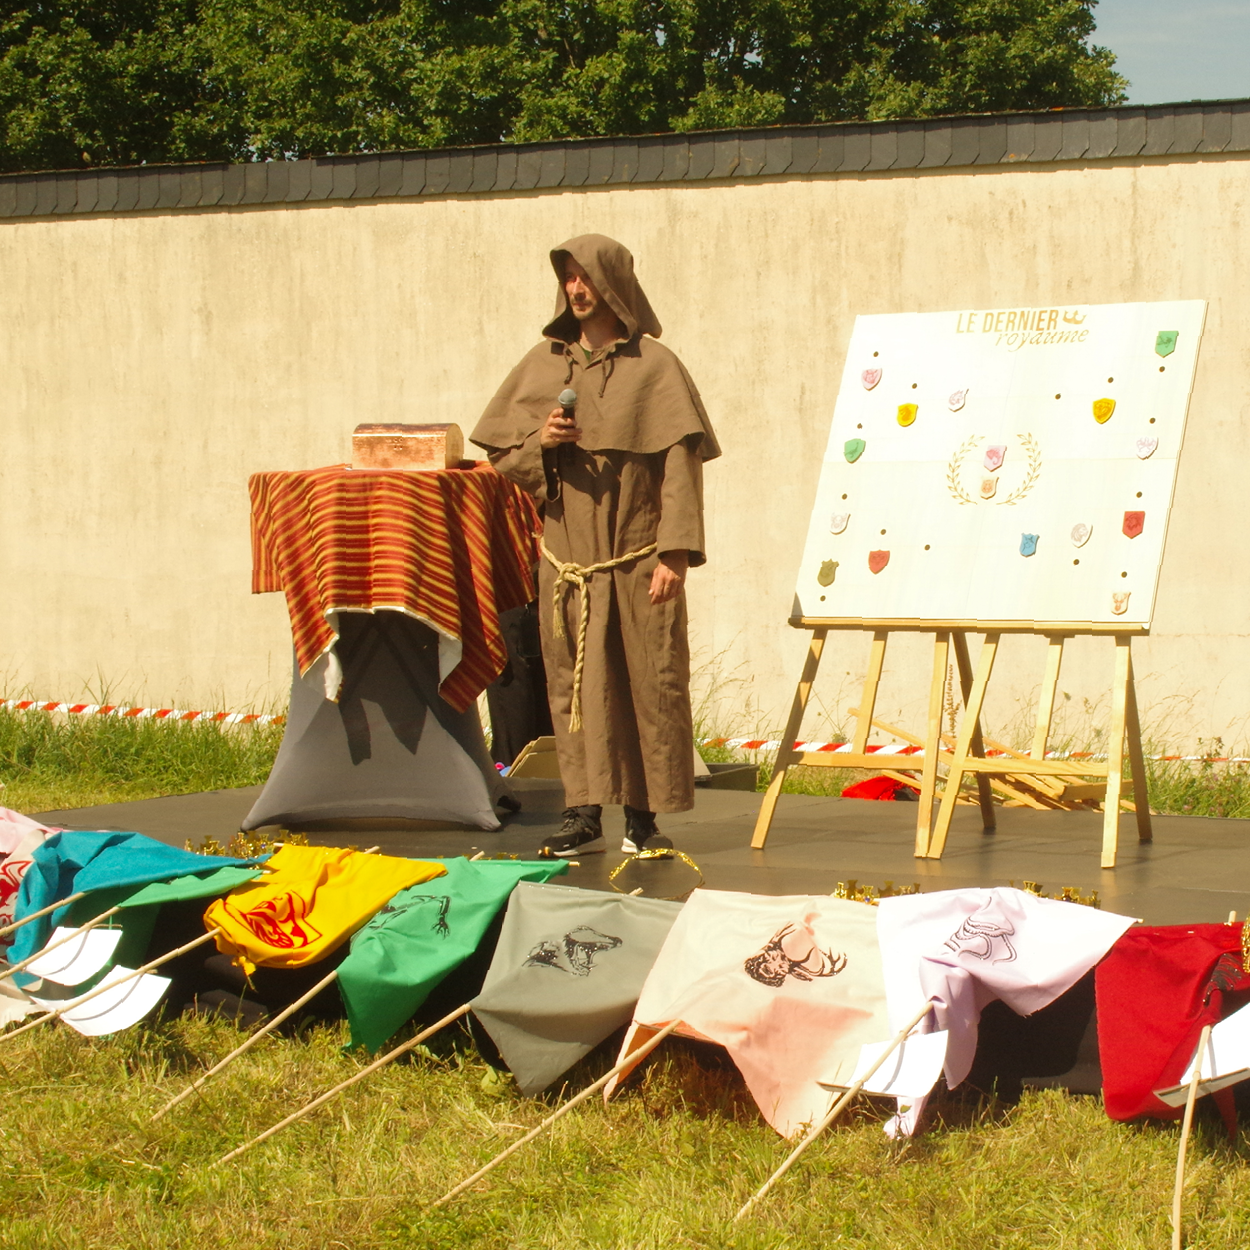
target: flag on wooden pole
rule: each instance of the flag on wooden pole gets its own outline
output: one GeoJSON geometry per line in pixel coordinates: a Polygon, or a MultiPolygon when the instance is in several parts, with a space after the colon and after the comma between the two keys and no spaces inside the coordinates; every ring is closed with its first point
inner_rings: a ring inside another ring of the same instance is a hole
{"type": "MultiPolygon", "coordinates": [[[[12,923],[18,894],[22,880],[31,863],[34,850],[59,829],[42,825],[15,811],[0,807],[0,900],[0,929],[12,923]]],[[[0,943],[7,943],[5,938],[0,937],[0,943]]]]}
{"type": "Polygon", "coordinates": [[[378,1050],[418,1009],[435,987],[475,952],[486,931],[520,881],[544,882],[568,870],[566,861],[469,860],[454,857],[442,861],[446,874],[399,892],[352,937],[350,952],[339,968],[339,986],[351,1028],[352,1045],[364,1044],[371,1052],[378,1050]]]}
{"type": "Polygon", "coordinates": [[[512,893],[495,953],[480,994],[472,1002],[473,1011],[496,1045],[524,1095],[542,1091],[631,1018],[635,1002],[667,934],[683,907],[678,903],[523,882],[512,893]]]}
{"type": "Polygon", "coordinates": [[[820,1082],[849,1085],[863,1045],[889,1037],[885,989],[873,910],[864,904],[822,896],[771,897],[697,889],[685,905],[648,976],[621,1051],[622,1060],[657,1030],[679,1019],[678,1034],[717,1042],[728,1050],[766,1121],[787,1138],[826,1114],[831,1098],[820,1082]]]}
{"type": "Polygon", "coordinates": [[[445,874],[443,863],[378,855],[345,849],[285,845],[270,857],[264,877],[240,886],[213,902],[204,913],[205,926],[219,929],[217,947],[249,975],[259,966],[293,968],[313,964],[335,950],[399,891],[445,874]]]}
{"type": "MultiPolygon", "coordinates": [[[[956,890],[883,898],[875,909],[892,1024],[909,1018],[916,1002],[931,999],[934,1008],[922,1028],[949,1031],[944,1069],[948,1087],[954,1088],[968,1076],[975,1056],[981,1010],[996,998],[1020,1015],[1029,1015],[1050,1004],[1090,970],[1134,922],[1131,918],[1068,902],[1047,899],[1013,888],[956,890]]],[[[918,1100],[887,1126],[887,1134],[914,1133],[924,1100],[918,1100]]]]}
{"type": "MultiPolygon", "coordinates": [[[[32,862],[22,879],[15,911],[17,921],[62,899],[98,890],[139,886],[186,875],[200,876],[226,866],[254,865],[255,860],[201,855],[167,845],[137,833],[116,833],[65,831],[52,834],[33,850],[32,862]]],[[[8,958],[16,963],[42,949],[53,927],[64,922],[66,908],[60,908],[18,930],[8,958]]]]}

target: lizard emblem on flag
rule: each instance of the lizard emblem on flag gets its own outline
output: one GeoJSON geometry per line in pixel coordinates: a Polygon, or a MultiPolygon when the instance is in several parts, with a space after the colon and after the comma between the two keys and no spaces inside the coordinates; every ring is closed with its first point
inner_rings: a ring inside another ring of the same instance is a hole
{"type": "Polygon", "coordinates": [[[402,914],[412,908],[428,903],[438,903],[437,914],[430,929],[443,938],[449,937],[451,931],[447,919],[451,904],[451,897],[447,895],[417,895],[406,900],[397,906],[392,902],[380,909],[376,916],[383,918],[380,923],[387,923],[385,918],[402,914]]]}
{"type": "Polygon", "coordinates": [[[564,935],[562,939],[541,941],[532,949],[523,966],[545,966],[580,977],[588,977],[595,965],[595,956],[604,951],[613,949],[622,945],[622,938],[601,933],[586,925],[580,925],[564,935]]]}
{"type": "Polygon", "coordinates": [[[1015,932],[1014,927],[1005,918],[1000,921],[988,918],[980,919],[969,916],[944,944],[949,949],[957,954],[966,954],[984,962],[1000,951],[1006,952],[991,960],[995,964],[1015,961],[1017,954],[1009,939],[1015,932]]]}
{"type": "Polygon", "coordinates": [[[820,978],[835,976],[847,967],[847,958],[845,954],[834,956],[831,950],[820,950],[814,932],[805,922],[800,925],[787,924],[775,933],[762,949],[744,962],[744,969],[751,978],[761,984],[774,988],[782,987],[790,976],[805,982],[820,978]],[[807,950],[797,959],[787,950],[805,946],[807,950]]]}

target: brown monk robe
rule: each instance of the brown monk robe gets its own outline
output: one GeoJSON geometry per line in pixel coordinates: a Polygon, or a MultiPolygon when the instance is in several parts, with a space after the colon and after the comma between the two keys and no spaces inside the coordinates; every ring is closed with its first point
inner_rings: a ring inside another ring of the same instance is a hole
{"type": "MultiPolygon", "coordinates": [[[[596,805],[626,804],[627,830],[632,816],[688,810],[693,806],[693,754],[686,608],[681,584],[686,567],[706,562],[702,515],[702,463],[720,453],[694,384],[677,358],[656,340],[662,329],[634,275],[632,256],[622,245],[600,235],[587,235],[568,241],[550,253],[559,285],[555,319],[543,329],[544,338],[508,376],[471,435],[498,470],[537,498],[546,511],[539,605],[550,701],[569,818],[580,808],[598,824],[596,805]],[[589,602],[578,699],[581,725],[571,724],[583,595],[589,602]],[[608,570],[585,573],[586,591],[560,578],[557,565],[570,566],[574,582],[587,567],[638,554],[608,570]],[[587,311],[597,299],[610,329],[595,346],[587,311]],[[574,422],[564,422],[555,401],[568,386],[577,393],[574,422]]],[[[566,851],[602,849],[585,835],[566,851]]]]}

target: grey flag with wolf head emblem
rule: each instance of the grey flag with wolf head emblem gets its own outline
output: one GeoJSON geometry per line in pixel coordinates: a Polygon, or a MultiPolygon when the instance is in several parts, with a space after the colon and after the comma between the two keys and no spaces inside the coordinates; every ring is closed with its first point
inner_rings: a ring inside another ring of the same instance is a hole
{"type": "Polygon", "coordinates": [[[646,978],[682,904],[574,888],[521,882],[511,896],[494,957],[473,1010],[509,1066],[523,1095],[534,1095],[547,1087],[614,1031],[628,1023],[646,978]]]}

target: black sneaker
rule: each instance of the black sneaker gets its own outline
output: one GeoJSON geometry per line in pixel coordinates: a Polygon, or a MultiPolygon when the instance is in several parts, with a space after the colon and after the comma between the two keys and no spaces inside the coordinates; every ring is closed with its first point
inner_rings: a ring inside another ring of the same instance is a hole
{"type": "Polygon", "coordinates": [[[600,816],[582,809],[571,807],[565,809],[560,833],[544,840],[539,852],[540,858],[573,858],[581,854],[600,853],[606,851],[606,842],[603,835],[600,816]]]}
{"type": "Polygon", "coordinates": [[[673,850],[673,845],[670,839],[659,833],[655,821],[654,813],[635,809],[626,805],[624,810],[625,814],[626,833],[622,845],[622,851],[627,854],[636,854],[643,851],[661,853],[656,857],[671,858],[671,854],[662,854],[673,850]]]}

